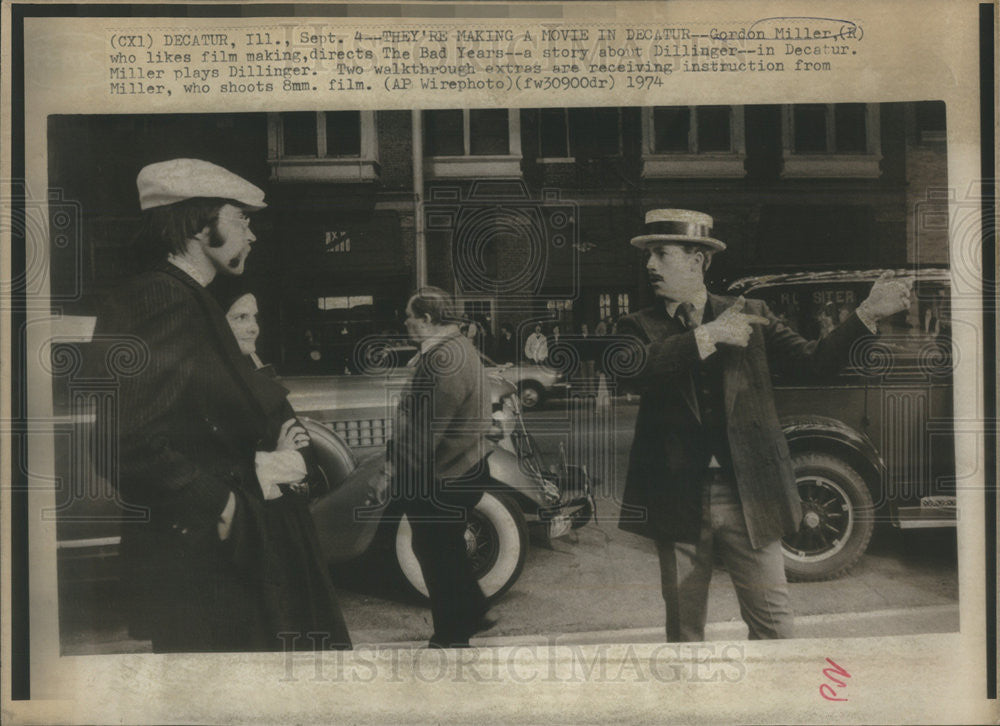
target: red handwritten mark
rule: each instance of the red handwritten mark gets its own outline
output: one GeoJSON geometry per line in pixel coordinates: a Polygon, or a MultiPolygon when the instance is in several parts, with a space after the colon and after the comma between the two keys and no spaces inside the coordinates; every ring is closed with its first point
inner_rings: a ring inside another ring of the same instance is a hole
{"type": "MultiPolygon", "coordinates": [[[[836,663],[830,658],[825,659],[832,667],[823,669],[823,675],[829,680],[836,684],[836,688],[845,688],[848,683],[840,678],[851,678],[850,674],[843,667],[836,663]]],[[[828,683],[823,683],[819,688],[820,693],[823,698],[830,701],[847,701],[847,698],[840,698],[836,697],[837,691],[828,683]]]]}

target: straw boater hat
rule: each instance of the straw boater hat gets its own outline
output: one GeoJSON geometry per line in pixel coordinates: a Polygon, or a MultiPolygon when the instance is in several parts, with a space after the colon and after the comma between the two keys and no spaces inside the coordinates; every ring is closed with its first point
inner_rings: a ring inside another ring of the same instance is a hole
{"type": "Polygon", "coordinates": [[[169,205],[191,198],[217,198],[233,200],[249,211],[260,210],[267,206],[264,200],[265,194],[260,188],[222,167],[202,160],[182,158],[147,165],[141,169],[136,180],[142,210],[169,205]]]}
{"type": "Polygon", "coordinates": [[[645,218],[644,233],[631,239],[631,244],[643,250],[653,244],[675,243],[684,244],[700,244],[715,252],[720,252],[726,249],[726,244],[709,236],[714,221],[710,215],[695,211],[678,209],[657,209],[648,211],[645,218]]]}

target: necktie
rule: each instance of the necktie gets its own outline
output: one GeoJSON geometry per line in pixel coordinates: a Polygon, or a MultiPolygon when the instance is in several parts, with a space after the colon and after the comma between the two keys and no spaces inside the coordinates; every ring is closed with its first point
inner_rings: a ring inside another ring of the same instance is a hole
{"type": "Polygon", "coordinates": [[[675,319],[687,330],[693,330],[696,326],[694,318],[694,305],[689,302],[680,303],[675,312],[675,319]]]}

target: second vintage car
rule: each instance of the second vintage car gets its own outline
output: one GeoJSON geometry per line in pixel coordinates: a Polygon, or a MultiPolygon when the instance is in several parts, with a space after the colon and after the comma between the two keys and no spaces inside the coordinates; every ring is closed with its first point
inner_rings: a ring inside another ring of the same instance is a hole
{"type": "MultiPolygon", "coordinates": [[[[952,330],[949,277],[946,269],[893,270],[896,275],[915,278],[911,308],[879,322],[879,335],[864,338],[854,347],[847,365],[832,379],[818,379],[803,370],[772,370],[775,400],[789,446],[804,514],[797,533],[783,540],[787,574],[794,580],[821,580],[842,576],[867,550],[876,523],[886,522],[903,529],[955,526],[956,482],[964,473],[956,471],[952,399],[952,330]]],[[[784,323],[809,339],[821,338],[853,312],[882,270],[842,270],[756,276],[735,281],[728,289],[731,294],[762,299],[784,323]]]]}

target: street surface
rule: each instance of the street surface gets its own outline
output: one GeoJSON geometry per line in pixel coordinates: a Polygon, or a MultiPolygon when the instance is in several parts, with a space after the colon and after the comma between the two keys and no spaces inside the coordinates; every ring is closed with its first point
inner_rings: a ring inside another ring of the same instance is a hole
{"type": "MultiPolygon", "coordinates": [[[[637,405],[619,397],[608,414],[582,417],[596,428],[609,423],[607,438],[613,457],[594,452],[596,467],[612,472],[611,481],[598,485],[597,520],[549,545],[532,542],[521,579],[495,605],[490,614],[500,620],[493,629],[472,640],[475,645],[501,645],[555,638],[561,643],[662,641],[664,614],[655,549],[649,540],[617,530],[617,498],[623,484],[637,405]]],[[[872,636],[958,630],[958,592],[955,533],[952,529],[904,532],[880,524],[867,554],[847,577],[828,582],[790,584],[791,595],[801,637],[872,636]]],[[[341,604],[355,644],[425,642],[431,632],[430,611],[385,569],[366,563],[334,573],[341,604]]],[[[62,641],[65,654],[146,650],[147,644],[127,640],[111,586],[102,592],[79,594],[61,607],[63,623],[62,641]]],[[[732,586],[724,570],[716,569],[709,601],[709,639],[739,639],[747,637],[732,586]]],[[[548,463],[558,463],[560,445],[570,453],[584,450],[566,435],[566,403],[555,401],[525,417],[548,463]]]]}

